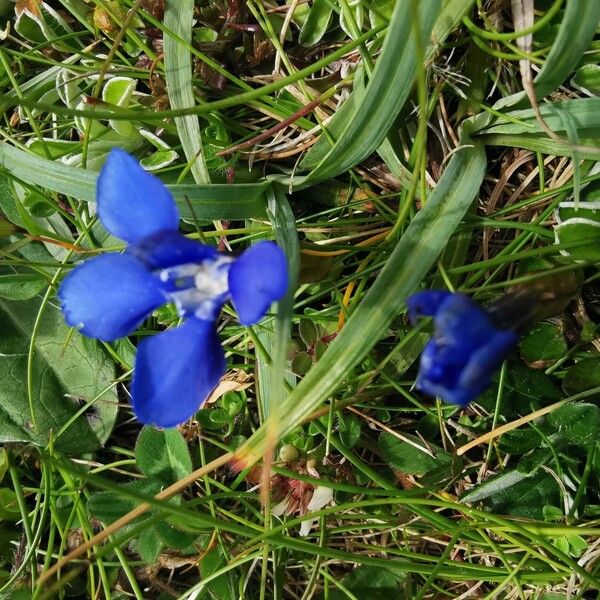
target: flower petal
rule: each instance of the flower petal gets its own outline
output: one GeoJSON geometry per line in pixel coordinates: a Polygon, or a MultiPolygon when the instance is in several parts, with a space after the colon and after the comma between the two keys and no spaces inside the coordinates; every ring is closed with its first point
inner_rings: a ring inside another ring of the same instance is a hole
{"type": "Polygon", "coordinates": [[[127,248],[127,252],[133,255],[140,260],[150,269],[161,269],[188,263],[200,263],[205,260],[217,258],[218,252],[214,247],[206,245],[186,237],[177,231],[171,229],[161,231],[131,244],[127,248]]]}
{"type": "Polygon", "coordinates": [[[205,320],[190,319],[179,327],[145,339],[139,344],[132,387],[132,401],[135,414],[142,423],[153,424],[163,427],[173,427],[188,420],[202,405],[225,371],[225,358],[213,323],[205,320]]]}
{"type": "Polygon", "coordinates": [[[414,325],[418,317],[425,316],[434,316],[445,301],[453,296],[451,292],[439,290],[425,290],[412,295],[407,299],[406,304],[408,308],[408,313],[410,321],[414,325]]]}
{"type": "Polygon", "coordinates": [[[151,311],[167,301],[160,287],[160,281],[134,257],[117,253],[103,255],[84,262],[67,275],[60,286],[58,294],[66,322],[71,326],[77,327],[85,335],[107,341],[111,341],[129,334],[137,327],[151,311]]]}
{"type": "Polygon", "coordinates": [[[256,323],[265,313],[272,302],[278,300],[284,296],[288,287],[288,279],[287,258],[279,246],[273,242],[260,242],[248,249],[231,265],[228,276],[230,293],[240,321],[244,325],[250,325],[256,323]]]}
{"type": "Polygon", "coordinates": [[[442,304],[434,318],[435,331],[434,336],[448,344],[453,344],[456,350],[465,355],[486,343],[488,339],[498,331],[485,309],[466,295],[455,293],[442,304]]]}
{"type": "Polygon", "coordinates": [[[164,229],[177,230],[179,221],[178,209],[168,189],[158,178],[146,172],[132,156],[120,149],[112,149],[99,175],[97,183],[97,201],[100,220],[110,233],[128,242],[134,242],[164,229]]]}
{"type": "Polygon", "coordinates": [[[496,335],[492,336],[486,344],[473,353],[468,363],[461,373],[459,381],[460,386],[471,391],[473,399],[481,394],[491,383],[491,377],[494,372],[499,369],[503,362],[516,346],[519,339],[518,335],[512,331],[499,331],[496,335]]]}

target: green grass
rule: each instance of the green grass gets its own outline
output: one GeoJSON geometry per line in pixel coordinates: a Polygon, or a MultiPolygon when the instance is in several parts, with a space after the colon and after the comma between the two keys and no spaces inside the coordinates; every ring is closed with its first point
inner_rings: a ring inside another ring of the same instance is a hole
{"type": "Polygon", "coordinates": [[[598,170],[600,155],[600,5],[596,0],[536,1],[534,15],[525,14],[531,48],[515,32],[510,7],[476,0],[383,0],[287,2],[179,1],[139,0],[0,3],[0,147],[0,598],[109,598],[294,599],[599,598],[600,382],[597,224],[598,170]],[[64,325],[54,292],[75,261],[122,247],[94,217],[95,178],[112,146],[131,151],[167,183],[179,205],[184,233],[237,252],[258,239],[274,238],[287,252],[294,289],[253,329],[239,326],[230,307],[219,318],[219,334],[227,354],[229,388],[178,430],[141,429],[130,411],[128,390],[137,340],[178,323],[173,308],[160,308],[132,338],[106,344],[84,338],[64,325]],[[483,395],[464,411],[414,390],[419,356],[431,332],[428,323],[413,329],[405,317],[405,298],[421,287],[464,291],[486,303],[516,284],[561,286],[576,280],[578,295],[560,315],[552,315],[529,331],[483,395]],[[539,107],[532,104],[519,65],[529,58],[539,107]],[[314,490],[333,501],[307,512],[314,490]],[[296,493],[284,514],[273,508],[296,493]],[[298,535],[305,522],[313,522],[308,536],[298,535]]]}

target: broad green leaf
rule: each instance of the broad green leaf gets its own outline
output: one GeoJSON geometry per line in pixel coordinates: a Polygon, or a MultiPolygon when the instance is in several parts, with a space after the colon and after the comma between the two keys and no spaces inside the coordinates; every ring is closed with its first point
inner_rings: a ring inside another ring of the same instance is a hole
{"type": "MultiPolygon", "coordinates": [[[[562,383],[563,389],[566,395],[570,396],[585,392],[596,387],[600,386],[600,357],[594,356],[580,360],[568,369],[562,383]]],[[[598,393],[594,396],[598,397],[598,393]]]]}
{"type": "MultiPolygon", "coordinates": [[[[243,219],[264,216],[265,208],[264,193],[269,186],[267,182],[243,184],[214,184],[201,186],[186,184],[177,184],[168,186],[178,204],[183,218],[214,219],[243,219]]],[[[3,143],[0,147],[0,165],[15,177],[29,184],[44,186],[45,189],[86,201],[95,201],[96,172],[68,166],[45,159],[3,143]]]]}
{"type": "Polygon", "coordinates": [[[138,468],[148,477],[152,477],[159,480],[168,485],[190,474],[192,470],[192,462],[187,444],[181,433],[176,428],[158,429],[152,426],[145,426],[141,431],[136,442],[135,453],[138,468]]]}
{"type": "Polygon", "coordinates": [[[451,457],[440,448],[431,444],[427,444],[427,449],[434,452],[434,456],[417,448],[416,446],[424,446],[424,442],[415,436],[403,434],[412,441],[415,445],[405,442],[384,431],[379,437],[378,444],[381,455],[384,460],[393,467],[407,474],[421,476],[439,467],[445,467],[449,469],[452,461],[451,457]]]}
{"type": "Polygon", "coordinates": [[[329,24],[333,10],[331,3],[326,0],[313,0],[308,17],[301,29],[299,36],[299,44],[307,46],[313,46],[321,40],[325,33],[329,24]]]}
{"type": "Polygon", "coordinates": [[[0,448],[0,482],[3,480],[9,466],[7,450],[5,448],[0,448]]]}
{"type": "Polygon", "coordinates": [[[557,505],[560,498],[558,485],[553,476],[541,470],[533,476],[520,481],[509,487],[499,490],[485,499],[484,506],[489,510],[497,514],[506,514],[533,519],[543,520],[543,506],[550,504],[557,505]]]}
{"type": "Polygon", "coordinates": [[[581,66],[571,80],[571,85],[579,89],[588,94],[598,96],[600,95],[600,65],[596,64],[588,64],[581,66]]]}
{"type": "Polygon", "coordinates": [[[581,216],[568,219],[557,224],[554,229],[557,243],[564,245],[572,245],[569,249],[561,252],[575,260],[584,261],[600,261],[600,222],[593,219],[586,218],[586,211],[581,211],[581,216]],[[587,242],[583,244],[579,244],[579,242],[587,242]],[[577,243],[577,246],[572,246],[577,243]]]}
{"type": "MultiPolygon", "coordinates": [[[[510,361],[506,373],[502,395],[502,414],[508,420],[561,399],[561,392],[552,379],[541,371],[528,368],[520,361],[510,361]]],[[[497,386],[492,386],[478,398],[477,402],[488,410],[493,411],[496,404],[497,386]]]]}
{"type": "MultiPolygon", "coordinates": [[[[441,252],[477,194],[483,178],[486,164],[485,152],[481,145],[463,138],[461,149],[454,153],[436,187],[394,247],[383,269],[343,328],[322,357],[281,405],[279,429],[280,436],[289,433],[341,385],[347,376],[385,333],[390,323],[400,312],[408,295],[414,292],[441,252]]],[[[266,429],[263,425],[238,452],[241,462],[254,462],[263,454],[266,441],[266,429]]]]}
{"type": "MultiPolygon", "coordinates": [[[[129,104],[131,97],[136,87],[136,80],[128,77],[112,77],[105,85],[102,91],[102,98],[104,102],[121,107],[127,108],[129,104]]],[[[116,132],[125,137],[135,137],[137,134],[133,125],[130,121],[109,120],[109,124],[116,132]]]]}
{"type": "Polygon", "coordinates": [[[541,440],[539,435],[528,428],[516,429],[503,434],[499,439],[498,444],[498,448],[504,453],[515,455],[522,455],[539,447],[541,440]]]}
{"type": "Polygon", "coordinates": [[[162,540],[156,533],[155,528],[149,527],[143,530],[135,542],[135,548],[141,559],[148,565],[152,565],[157,559],[162,547],[162,540]]]}
{"type": "Polygon", "coordinates": [[[0,442],[20,441],[46,445],[52,435],[55,447],[69,454],[79,454],[96,449],[105,442],[113,427],[117,412],[117,395],[111,385],[114,378],[114,366],[98,345],[75,334],[69,340],[70,330],[64,323],[63,316],[53,303],[47,303],[41,317],[38,332],[31,342],[34,323],[40,306],[39,298],[25,302],[12,302],[0,300],[0,316],[3,324],[0,339],[0,442]],[[28,400],[27,369],[29,344],[33,342],[33,359],[31,377],[32,387],[31,407],[28,400]],[[75,415],[86,403],[90,403],[84,412],[71,422],[75,415]]]}
{"type": "MultiPolygon", "coordinates": [[[[359,600],[404,600],[408,600],[404,594],[402,588],[402,583],[405,579],[405,575],[392,570],[379,567],[367,566],[364,565],[354,569],[342,579],[343,586],[359,600]]],[[[348,595],[344,592],[331,586],[330,592],[328,596],[329,600],[348,600],[348,595]]],[[[324,600],[321,594],[317,599],[324,600]]]]}
{"type": "Polygon", "coordinates": [[[309,371],[313,364],[313,359],[306,351],[302,351],[295,355],[291,362],[291,366],[290,367],[292,372],[297,375],[305,375],[309,371]]]}
{"type": "MultiPolygon", "coordinates": [[[[208,594],[207,598],[211,598],[215,600],[237,600],[239,596],[237,589],[237,578],[231,569],[225,573],[208,582],[204,587],[208,594]]],[[[206,578],[227,564],[228,559],[220,545],[217,545],[214,549],[210,550],[204,557],[200,563],[200,571],[202,578],[206,578]]]]}
{"type": "Polygon", "coordinates": [[[339,412],[338,417],[339,436],[342,443],[347,449],[352,449],[357,444],[360,439],[362,431],[361,422],[356,415],[339,412]]]}
{"type": "MultiPolygon", "coordinates": [[[[190,48],[194,15],[194,0],[179,0],[175,2],[167,2],[164,20],[166,30],[163,37],[165,70],[165,75],[170,105],[172,109],[187,108],[195,105],[192,74],[192,64],[190,48]]],[[[194,115],[189,115],[175,118],[175,122],[184,153],[190,166],[191,172],[197,184],[210,184],[210,178],[204,158],[200,128],[198,117],[194,115]]]]}
{"type": "MultiPolygon", "coordinates": [[[[23,6],[15,8],[16,16],[14,27],[16,32],[24,38],[32,42],[41,44],[59,37],[64,36],[72,31],[60,14],[45,2],[39,3],[35,2],[31,10],[29,9],[30,3],[25,3],[26,9],[23,6]]],[[[77,38],[71,38],[67,44],[65,41],[58,43],[57,48],[64,50],[65,46],[69,49],[73,50],[73,41],[77,38]]]]}
{"type": "Polygon", "coordinates": [[[153,171],[161,169],[173,163],[178,158],[178,154],[173,150],[163,150],[154,152],[153,154],[140,160],[140,164],[149,171],[153,171]]]}
{"type": "Polygon", "coordinates": [[[588,446],[596,443],[600,434],[600,409],[595,405],[588,403],[570,403],[561,407],[547,416],[548,422],[561,433],[570,444],[582,446],[588,446]]]}
{"type": "Polygon", "coordinates": [[[6,488],[0,488],[0,520],[16,521],[21,519],[21,514],[18,503],[16,494],[12,489],[6,488]]]}
{"type": "Polygon", "coordinates": [[[198,534],[183,530],[173,526],[169,523],[165,521],[161,521],[154,526],[153,530],[168,547],[179,550],[185,550],[192,546],[198,537],[198,534]]]}
{"type": "Polygon", "coordinates": [[[317,327],[311,319],[301,319],[298,327],[299,331],[300,338],[307,348],[309,348],[313,346],[319,338],[319,332],[317,327]]]}
{"type": "MultiPolygon", "coordinates": [[[[97,519],[107,525],[115,521],[133,509],[140,504],[140,500],[136,499],[127,493],[128,491],[139,492],[152,496],[160,492],[163,487],[162,483],[153,479],[144,479],[128,482],[120,486],[123,490],[123,495],[110,491],[97,492],[90,497],[87,502],[87,510],[89,515],[97,519]]],[[[131,523],[136,523],[147,518],[147,514],[131,523]]]]}
{"type": "Polygon", "coordinates": [[[536,325],[521,341],[519,345],[520,353],[524,360],[532,366],[540,368],[563,358],[568,350],[568,347],[564,335],[560,326],[553,323],[543,322],[536,325]]]}
{"type": "Polygon", "coordinates": [[[25,300],[32,298],[48,285],[47,279],[37,273],[29,271],[24,272],[0,274],[0,298],[16,301],[25,300]]]}

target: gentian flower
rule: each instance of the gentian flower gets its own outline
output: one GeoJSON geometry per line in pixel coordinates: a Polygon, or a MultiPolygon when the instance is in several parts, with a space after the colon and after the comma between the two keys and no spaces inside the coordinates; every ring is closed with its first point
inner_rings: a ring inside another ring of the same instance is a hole
{"type": "Polygon", "coordinates": [[[108,253],[84,262],[67,275],[60,286],[58,294],[66,322],[87,336],[109,342],[130,334],[159,306],[172,301],[185,322],[178,327],[144,339],[138,345],[131,391],[134,411],[140,422],[167,427],[175,426],[187,420],[196,412],[225,371],[225,358],[216,332],[215,321],[224,303],[231,298],[243,326],[258,322],[273,302],[284,296],[288,286],[287,260],[282,250],[273,242],[258,242],[237,258],[219,253],[216,249],[187,238],[178,232],[179,213],[171,194],[159,179],[144,171],[135,159],[122,150],[114,149],[109,155],[97,181],[97,209],[100,220],[109,232],[128,243],[125,253],[108,253]]]}
{"type": "Polygon", "coordinates": [[[433,317],[434,333],[422,352],[416,387],[425,393],[440,397],[447,402],[464,406],[481,394],[490,384],[492,375],[517,344],[519,337],[517,331],[524,323],[516,319],[511,323],[506,317],[505,304],[499,303],[486,310],[466,295],[444,291],[433,290],[416,293],[407,300],[409,318],[414,325],[418,317],[433,317]]]}

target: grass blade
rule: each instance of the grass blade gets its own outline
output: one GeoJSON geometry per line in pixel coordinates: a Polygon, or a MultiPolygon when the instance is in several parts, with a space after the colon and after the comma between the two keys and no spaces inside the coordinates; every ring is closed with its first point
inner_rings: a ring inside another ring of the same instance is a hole
{"type": "MultiPolygon", "coordinates": [[[[539,73],[534,81],[534,85],[537,98],[542,99],[560,86],[567,78],[580,61],[582,56],[589,46],[595,34],[600,18],[600,3],[596,0],[571,0],[566,2],[564,17],[549,53],[539,73]]],[[[505,108],[525,101],[527,97],[525,92],[519,92],[500,101],[493,107],[497,109],[505,108]]]]}
{"type": "MultiPolygon", "coordinates": [[[[200,186],[187,184],[176,184],[168,186],[179,206],[183,218],[212,219],[242,219],[265,216],[265,204],[264,193],[270,185],[266,182],[245,184],[213,184],[200,186]]],[[[97,173],[87,170],[66,165],[33,155],[12,146],[4,142],[0,147],[0,166],[17,178],[28,184],[42,186],[46,189],[85,201],[95,201],[95,185],[97,173]]]]}
{"type": "MultiPolygon", "coordinates": [[[[177,2],[168,2],[165,14],[165,26],[167,30],[173,32],[177,37],[169,33],[164,35],[165,73],[170,104],[173,109],[194,107],[195,101],[193,92],[191,52],[187,49],[191,41],[194,7],[194,0],[181,0],[177,2]]],[[[198,117],[193,114],[175,118],[176,127],[183,149],[196,183],[201,184],[209,183],[210,179],[203,152],[201,135],[198,117]]]]}
{"type": "MultiPolygon", "coordinates": [[[[400,311],[406,299],[429,270],[473,201],[482,182],[486,164],[484,149],[480,143],[464,145],[451,159],[442,177],[423,208],[412,221],[392,252],[384,268],[361,303],[340,333],[319,361],[291,393],[281,408],[279,436],[285,435],[331,395],[357,363],[361,361],[384,333],[390,322],[400,311]]],[[[255,462],[262,455],[266,441],[266,426],[262,426],[238,452],[239,466],[255,462]]]]}
{"type": "MultiPolygon", "coordinates": [[[[377,149],[407,99],[416,70],[416,56],[411,24],[413,16],[410,2],[397,2],[380,56],[375,67],[373,75],[366,88],[361,102],[355,102],[356,110],[350,114],[343,112],[343,130],[332,146],[307,177],[301,180],[300,185],[305,186],[338,175],[354,165],[377,149]]],[[[419,21],[425,47],[434,23],[439,13],[440,0],[433,0],[426,3],[420,3],[419,21]]],[[[301,167],[311,164],[311,153],[322,151],[317,147],[309,152],[301,167]]],[[[326,138],[322,143],[329,143],[326,138]]]]}

